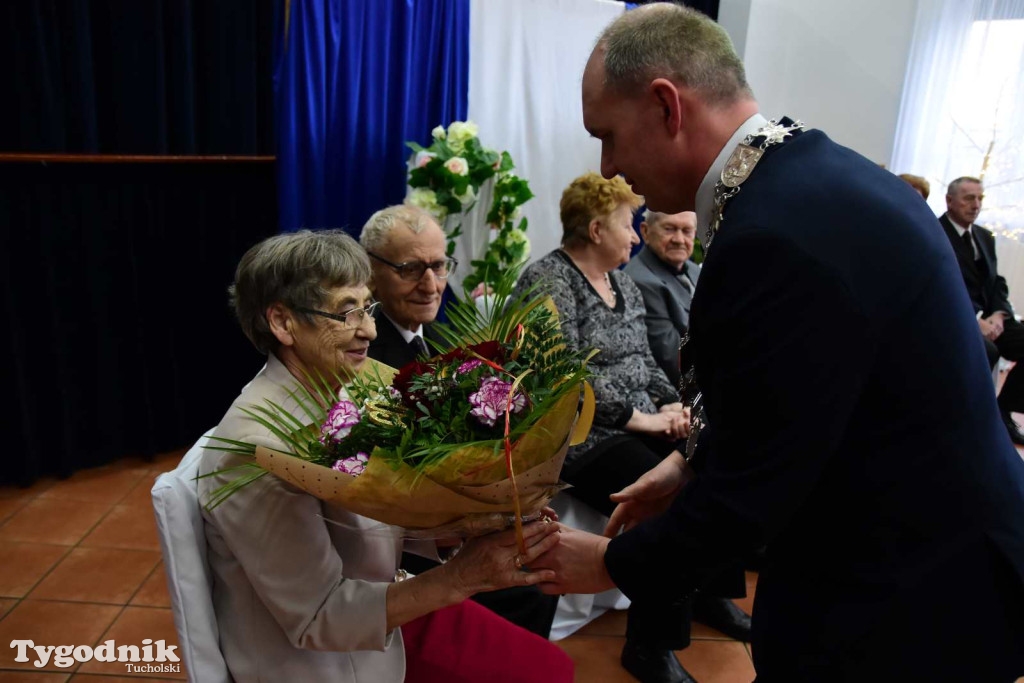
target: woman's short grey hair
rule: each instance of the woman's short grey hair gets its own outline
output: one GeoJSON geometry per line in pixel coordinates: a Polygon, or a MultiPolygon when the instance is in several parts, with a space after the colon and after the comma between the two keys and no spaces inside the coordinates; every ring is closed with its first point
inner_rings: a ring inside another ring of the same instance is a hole
{"type": "Polygon", "coordinates": [[[229,288],[230,301],[245,335],[263,354],[276,349],[279,343],[271,331],[266,316],[267,309],[275,303],[281,303],[290,308],[301,321],[312,324],[312,316],[299,312],[297,308],[319,309],[327,302],[330,290],[336,287],[357,287],[367,284],[371,273],[368,257],[356,241],[342,230],[328,230],[318,231],[303,230],[277,235],[264,240],[251,248],[244,254],[236,270],[234,282],[229,288]]]}
{"type": "Polygon", "coordinates": [[[405,226],[414,233],[418,234],[431,225],[437,225],[436,219],[428,212],[420,207],[409,205],[393,205],[380,210],[374,213],[365,224],[360,235],[359,242],[367,251],[376,252],[385,246],[390,239],[392,231],[397,225],[405,226]]]}
{"type": "Polygon", "coordinates": [[[598,45],[603,48],[606,85],[625,95],[634,95],[656,78],[663,77],[698,91],[710,104],[727,104],[754,96],[746,80],[744,67],[727,33],[721,26],[699,11],[669,2],[651,4],[626,12],[602,32],[598,45]]]}

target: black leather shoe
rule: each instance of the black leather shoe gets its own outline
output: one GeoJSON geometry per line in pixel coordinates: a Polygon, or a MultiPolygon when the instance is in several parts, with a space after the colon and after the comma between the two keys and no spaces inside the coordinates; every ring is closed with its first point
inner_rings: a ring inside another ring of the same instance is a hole
{"type": "Polygon", "coordinates": [[[1012,417],[1010,411],[1004,409],[1001,414],[1011,440],[1015,444],[1020,445],[1024,445],[1024,433],[1022,433],[1019,426],[1012,417]]]}
{"type": "Polygon", "coordinates": [[[713,628],[734,639],[745,642],[751,642],[751,617],[747,614],[730,599],[698,595],[693,599],[693,619],[713,628]]]}
{"type": "Polygon", "coordinates": [[[623,668],[642,683],[696,683],[696,681],[680,664],[673,651],[664,649],[650,648],[627,641],[622,651],[621,662],[623,668]]]}

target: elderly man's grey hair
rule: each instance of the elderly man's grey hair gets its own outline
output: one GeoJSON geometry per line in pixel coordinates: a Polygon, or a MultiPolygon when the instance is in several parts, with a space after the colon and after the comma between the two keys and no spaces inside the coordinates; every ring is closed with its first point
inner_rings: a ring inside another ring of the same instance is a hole
{"type": "Polygon", "coordinates": [[[365,224],[361,232],[359,240],[364,249],[371,252],[381,249],[390,239],[392,231],[397,225],[405,226],[414,233],[418,234],[431,225],[437,223],[436,219],[428,212],[422,208],[410,205],[393,205],[380,210],[374,213],[365,224]]]}
{"type": "Polygon", "coordinates": [[[642,215],[644,220],[649,226],[653,226],[665,218],[668,214],[647,209],[646,208],[642,215]]]}
{"type": "Polygon", "coordinates": [[[270,329],[266,316],[267,309],[275,303],[281,303],[291,309],[300,320],[313,325],[313,317],[295,309],[300,308],[321,309],[329,297],[329,290],[336,287],[354,287],[366,285],[371,275],[368,257],[356,241],[342,230],[302,231],[272,236],[250,248],[243,256],[236,270],[234,283],[229,287],[230,300],[244,333],[260,352],[267,353],[277,348],[279,343],[270,329]]]}
{"type": "Polygon", "coordinates": [[[975,177],[967,176],[963,176],[955,179],[948,185],[947,192],[947,196],[953,197],[961,185],[968,182],[978,184],[982,184],[981,180],[975,177]]]}
{"type": "Polygon", "coordinates": [[[656,78],[662,77],[696,90],[711,104],[726,104],[754,97],[746,80],[744,67],[724,29],[705,15],[695,10],[669,2],[651,4],[626,12],[604,30],[597,44],[604,50],[604,65],[607,85],[623,94],[633,95],[656,78]]]}

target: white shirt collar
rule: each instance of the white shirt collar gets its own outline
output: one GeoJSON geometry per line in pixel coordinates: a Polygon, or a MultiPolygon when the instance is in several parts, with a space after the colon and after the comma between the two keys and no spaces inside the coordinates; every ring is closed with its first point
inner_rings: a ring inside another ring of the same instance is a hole
{"type": "Polygon", "coordinates": [[[714,207],[714,189],[728,160],[736,146],[748,135],[756,131],[767,124],[767,120],[758,112],[743,122],[724,146],[709,169],[698,189],[695,200],[695,210],[697,217],[697,233],[699,237],[704,235],[712,219],[712,214],[714,207]]]}
{"type": "Polygon", "coordinates": [[[398,331],[406,343],[410,342],[417,336],[423,339],[423,324],[419,325],[416,330],[412,331],[400,325],[391,318],[387,313],[382,311],[384,315],[398,331]]]}
{"type": "Polygon", "coordinates": [[[962,237],[965,232],[967,232],[970,226],[964,227],[959,224],[950,217],[949,217],[947,213],[947,217],[950,223],[955,229],[957,231],[958,235],[962,237]]]}

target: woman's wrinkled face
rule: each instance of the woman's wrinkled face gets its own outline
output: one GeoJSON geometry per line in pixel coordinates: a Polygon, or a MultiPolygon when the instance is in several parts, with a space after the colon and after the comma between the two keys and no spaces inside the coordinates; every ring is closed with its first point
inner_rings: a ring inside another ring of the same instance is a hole
{"type": "MultiPolygon", "coordinates": [[[[376,337],[375,321],[371,315],[361,315],[357,312],[347,317],[361,319],[354,325],[320,315],[310,314],[312,322],[306,323],[297,318],[293,333],[293,351],[309,372],[330,378],[336,374],[346,381],[352,378],[366,360],[370,342],[376,337]]],[[[367,285],[356,287],[337,287],[330,289],[325,301],[316,310],[344,317],[355,309],[362,309],[373,302],[367,285]]]]}
{"type": "Polygon", "coordinates": [[[632,225],[632,212],[629,206],[625,204],[621,204],[607,215],[599,218],[600,225],[599,229],[600,243],[596,245],[605,257],[611,270],[628,262],[633,246],[639,243],[639,237],[632,225]]]}

